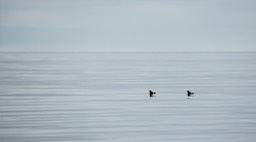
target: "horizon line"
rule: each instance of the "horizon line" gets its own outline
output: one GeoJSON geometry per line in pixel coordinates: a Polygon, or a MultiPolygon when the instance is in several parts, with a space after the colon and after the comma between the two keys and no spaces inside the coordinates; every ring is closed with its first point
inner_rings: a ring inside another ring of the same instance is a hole
{"type": "Polygon", "coordinates": [[[0,51],[0,53],[247,53],[256,52],[256,51],[0,51]]]}

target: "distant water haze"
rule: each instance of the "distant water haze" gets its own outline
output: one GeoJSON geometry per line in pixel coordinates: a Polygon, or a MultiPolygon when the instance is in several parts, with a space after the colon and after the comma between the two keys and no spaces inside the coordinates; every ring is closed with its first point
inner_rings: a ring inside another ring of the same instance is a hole
{"type": "Polygon", "coordinates": [[[150,52],[164,51],[245,51],[256,51],[255,47],[256,43],[255,37],[256,33],[256,0],[53,0],[0,0],[0,51],[76,51],[94,51],[98,52],[105,51],[118,51],[125,52],[134,51],[150,52]]]}
{"type": "Polygon", "coordinates": [[[189,142],[255,142],[256,138],[256,94],[256,53],[251,52],[235,53],[137,53],[73,53],[57,52],[53,53],[9,52],[1,53],[0,54],[0,142],[109,142],[189,142]],[[149,97],[149,90],[156,91],[155,97],[149,97]],[[196,93],[188,99],[187,90],[196,93]]]}

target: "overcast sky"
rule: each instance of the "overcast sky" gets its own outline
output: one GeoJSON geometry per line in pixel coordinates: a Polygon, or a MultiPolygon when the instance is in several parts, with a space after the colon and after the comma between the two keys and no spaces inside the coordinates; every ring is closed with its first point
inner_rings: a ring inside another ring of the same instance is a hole
{"type": "Polygon", "coordinates": [[[256,0],[0,0],[0,51],[256,51],[256,0]]]}

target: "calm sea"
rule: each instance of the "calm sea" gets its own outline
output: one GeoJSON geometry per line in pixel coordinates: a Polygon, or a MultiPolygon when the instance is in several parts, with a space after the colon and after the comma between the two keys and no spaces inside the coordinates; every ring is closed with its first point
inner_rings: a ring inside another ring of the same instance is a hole
{"type": "Polygon", "coordinates": [[[0,53],[0,142],[7,142],[189,142],[256,142],[256,53],[10,53],[0,53]],[[156,97],[149,98],[148,90],[156,91],[156,97]],[[196,94],[188,99],[186,91],[190,90],[196,94]]]}

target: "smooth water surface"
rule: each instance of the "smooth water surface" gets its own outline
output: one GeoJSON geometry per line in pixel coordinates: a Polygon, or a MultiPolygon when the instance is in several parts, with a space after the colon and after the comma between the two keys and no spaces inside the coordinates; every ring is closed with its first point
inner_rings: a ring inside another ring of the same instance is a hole
{"type": "Polygon", "coordinates": [[[256,53],[10,53],[0,53],[0,142],[7,142],[171,142],[256,142],[256,53]],[[156,91],[156,97],[150,98],[148,93],[149,89],[156,91]],[[187,89],[196,93],[190,99],[186,95],[187,89]]]}

